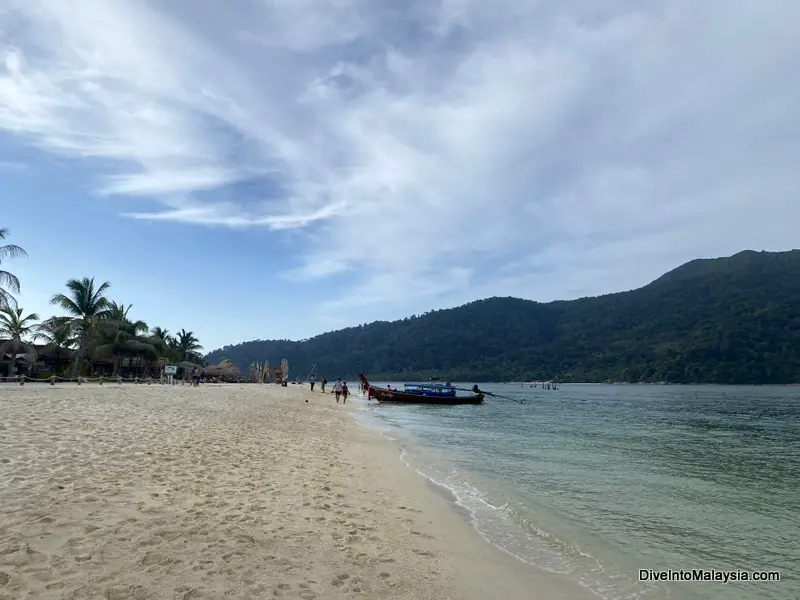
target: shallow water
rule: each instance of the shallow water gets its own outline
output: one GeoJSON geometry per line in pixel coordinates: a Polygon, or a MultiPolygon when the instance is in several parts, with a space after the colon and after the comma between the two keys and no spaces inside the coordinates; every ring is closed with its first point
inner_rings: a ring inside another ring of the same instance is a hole
{"type": "Polygon", "coordinates": [[[401,447],[401,458],[428,478],[449,488],[487,541],[529,563],[574,579],[606,600],[800,599],[800,387],[765,387],[564,385],[557,391],[512,384],[483,385],[486,390],[518,400],[491,398],[482,406],[433,407],[363,404],[359,417],[366,424],[379,429],[401,447]],[[781,582],[685,582],[639,582],[639,569],[778,570],[781,582]]]}

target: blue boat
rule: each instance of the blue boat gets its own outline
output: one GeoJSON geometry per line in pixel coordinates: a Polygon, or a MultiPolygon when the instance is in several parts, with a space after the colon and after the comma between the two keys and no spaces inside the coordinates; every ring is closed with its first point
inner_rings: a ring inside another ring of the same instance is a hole
{"type": "Polygon", "coordinates": [[[456,396],[456,389],[454,386],[446,384],[404,384],[404,392],[411,394],[422,395],[428,397],[444,397],[448,398],[456,396]]]}
{"type": "Polygon", "coordinates": [[[359,373],[359,377],[367,390],[368,400],[373,398],[383,403],[443,404],[447,405],[466,404],[482,404],[484,397],[484,393],[476,393],[472,395],[458,395],[459,388],[448,384],[404,384],[404,390],[400,390],[388,388],[380,388],[370,384],[363,373],[359,373]]]}

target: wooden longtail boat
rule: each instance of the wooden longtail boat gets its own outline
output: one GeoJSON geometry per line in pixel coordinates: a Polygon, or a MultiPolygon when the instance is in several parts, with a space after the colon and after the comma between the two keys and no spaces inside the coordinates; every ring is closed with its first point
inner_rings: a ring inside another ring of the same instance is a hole
{"type": "Polygon", "coordinates": [[[363,373],[359,373],[359,377],[367,391],[368,399],[373,399],[383,403],[404,403],[450,405],[467,404],[481,404],[484,399],[484,394],[480,392],[472,395],[462,396],[457,395],[457,388],[451,385],[433,384],[405,384],[403,390],[376,387],[370,384],[363,373]]]}

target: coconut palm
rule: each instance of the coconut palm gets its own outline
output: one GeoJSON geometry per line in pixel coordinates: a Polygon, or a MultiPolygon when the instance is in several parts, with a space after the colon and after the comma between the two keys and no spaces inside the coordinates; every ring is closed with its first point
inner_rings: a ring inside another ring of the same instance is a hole
{"type": "Polygon", "coordinates": [[[102,320],[110,325],[115,332],[123,329],[137,335],[145,335],[149,330],[149,326],[142,320],[133,321],[129,319],[128,314],[133,306],[132,304],[126,305],[123,303],[112,302],[109,303],[107,310],[102,314],[102,320]]]}
{"type": "Polygon", "coordinates": [[[156,338],[166,343],[170,343],[171,337],[168,330],[160,327],[153,327],[150,332],[152,337],[156,338]]]}
{"type": "Polygon", "coordinates": [[[174,338],[167,329],[160,327],[153,327],[150,331],[150,339],[157,347],[162,357],[169,359],[180,359],[177,348],[177,344],[174,338]]]}
{"type": "Polygon", "coordinates": [[[182,329],[176,334],[175,343],[176,348],[180,353],[182,360],[189,361],[200,358],[199,352],[203,349],[193,332],[182,329]]]}
{"type": "Polygon", "coordinates": [[[24,339],[29,336],[33,336],[38,332],[39,326],[36,322],[40,318],[35,312],[23,317],[23,309],[7,306],[0,309],[0,337],[9,338],[0,343],[0,360],[7,354],[10,354],[10,363],[8,371],[8,376],[14,376],[16,367],[16,359],[21,350],[26,360],[32,364],[37,361],[37,353],[35,347],[24,339]]]}
{"type": "Polygon", "coordinates": [[[159,355],[162,367],[169,363],[174,359],[179,359],[178,355],[175,349],[175,343],[173,338],[169,334],[169,330],[159,327],[154,327],[150,329],[149,342],[154,345],[159,355]]]}
{"type": "Polygon", "coordinates": [[[109,309],[111,305],[108,300],[103,294],[109,289],[110,285],[107,281],[96,287],[94,278],[85,278],[81,279],[68,279],[66,286],[69,291],[69,295],[57,294],[52,297],[51,304],[58,306],[67,312],[72,318],[79,337],[79,347],[78,358],[75,362],[75,368],[77,373],[79,360],[84,360],[87,354],[89,335],[92,328],[99,320],[106,319],[109,315],[109,309]]]}
{"type": "Polygon", "coordinates": [[[74,348],[78,341],[73,321],[71,317],[55,316],[41,323],[36,334],[34,336],[33,340],[43,340],[46,347],[51,348],[55,355],[55,371],[59,372],[62,354],[74,348]]]}
{"type": "Polygon", "coordinates": [[[146,323],[140,320],[132,321],[128,316],[132,303],[127,306],[123,303],[111,302],[108,308],[97,323],[99,343],[94,349],[95,357],[104,358],[114,357],[112,376],[117,376],[122,356],[127,356],[132,367],[134,359],[144,356],[149,359],[155,359],[157,354],[155,347],[143,335],[149,328],[146,323]]]}
{"type": "MultiPolygon", "coordinates": [[[[18,278],[10,272],[0,269],[0,308],[9,307],[17,308],[16,300],[12,294],[20,293],[20,283],[18,278]]],[[[11,244],[4,244],[0,246],[0,265],[5,259],[27,256],[25,250],[19,246],[11,244]]],[[[6,228],[0,228],[0,241],[6,240],[10,231],[6,228]]]]}

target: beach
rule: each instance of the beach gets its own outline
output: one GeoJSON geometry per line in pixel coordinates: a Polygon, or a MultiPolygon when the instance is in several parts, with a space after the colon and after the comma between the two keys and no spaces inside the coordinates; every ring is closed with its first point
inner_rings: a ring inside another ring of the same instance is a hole
{"type": "Polygon", "coordinates": [[[64,383],[54,386],[44,384],[0,385],[0,600],[29,598],[56,599],[292,598],[481,599],[576,599],[593,597],[586,590],[519,562],[485,542],[444,492],[433,487],[399,460],[397,449],[352,418],[353,406],[337,405],[330,394],[309,391],[306,386],[238,385],[167,386],[64,383]]]}

